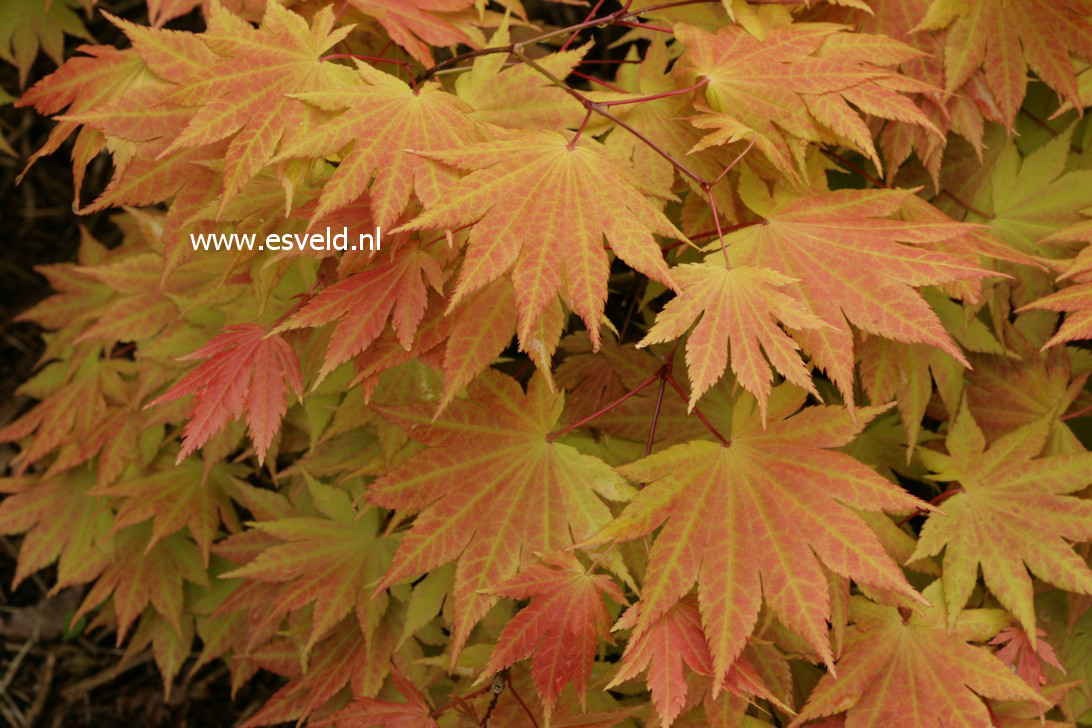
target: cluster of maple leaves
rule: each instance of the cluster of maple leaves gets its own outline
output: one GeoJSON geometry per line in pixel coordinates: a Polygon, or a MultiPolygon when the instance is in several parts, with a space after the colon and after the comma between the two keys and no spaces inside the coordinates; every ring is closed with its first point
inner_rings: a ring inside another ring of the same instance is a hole
{"type": "MultiPolygon", "coordinates": [[[[73,200],[82,215],[114,208],[123,241],[111,249],[85,234],[77,261],[40,268],[56,293],[21,316],[48,330],[42,364],[22,391],[38,402],[0,433],[20,445],[13,476],[0,481],[0,534],[24,534],[14,582],[52,565],[57,589],[85,585],[79,616],[114,632],[129,656],[151,647],[168,691],[180,672],[224,659],[236,688],[264,668],[287,680],[247,727],[299,720],[339,726],[914,726],[1057,726],[1092,721],[1092,456],[1086,451],[1092,308],[1092,130],[1081,112],[1092,103],[1092,6],[1085,0],[600,1],[578,11],[584,20],[562,28],[529,14],[519,0],[148,0],[148,27],[108,15],[130,46],[85,45],[15,102],[57,120],[39,156],[69,149],[78,191],[91,160],[108,154],[114,178],[95,200],[73,200]],[[383,251],[193,251],[189,234],[367,231],[385,228],[383,251]],[[162,27],[190,11],[204,14],[203,33],[162,27]]],[[[25,76],[40,47],[59,62],[65,33],[87,39],[77,0],[0,0],[0,52],[25,76]]]]}

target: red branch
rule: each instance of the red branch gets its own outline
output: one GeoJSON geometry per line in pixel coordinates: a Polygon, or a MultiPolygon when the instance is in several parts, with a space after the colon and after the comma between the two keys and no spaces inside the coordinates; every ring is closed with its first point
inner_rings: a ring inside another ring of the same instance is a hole
{"type": "Polygon", "coordinates": [[[659,378],[659,371],[648,377],[633,389],[594,413],[585,417],[546,436],[546,442],[552,442],[557,438],[573,430],[583,426],[599,417],[604,415],[640,392],[659,378]]]}
{"type": "MultiPolygon", "coordinates": [[[[729,446],[729,442],[704,415],[696,405],[692,408],[692,412],[703,424],[724,446],[729,446]]],[[[688,397],[669,372],[665,377],[667,381],[683,400],[689,402],[688,397]]]]}

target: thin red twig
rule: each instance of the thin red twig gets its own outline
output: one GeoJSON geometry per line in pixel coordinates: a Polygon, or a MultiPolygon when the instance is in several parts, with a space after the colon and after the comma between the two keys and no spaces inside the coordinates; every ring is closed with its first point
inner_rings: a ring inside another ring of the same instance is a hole
{"type": "MultiPolygon", "coordinates": [[[[602,106],[608,107],[650,101],[688,93],[704,86],[708,83],[709,78],[703,78],[702,80],[691,86],[681,89],[677,89],[641,97],[626,99],[613,100],[601,102],[602,106]]],[[[583,75],[573,71],[574,75],[582,76],[583,75]]]]}
{"type": "Polygon", "coordinates": [[[533,728],[540,728],[533,714],[522,698],[512,682],[508,680],[508,687],[512,695],[523,710],[530,721],[533,728]]]}
{"type": "Polygon", "coordinates": [[[579,428],[607,413],[637,394],[655,381],[659,375],[658,371],[644,380],[636,387],[594,413],[585,417],[546,436],[547,442],[551,442],[557,438],[575,429],[579,428]]]}
{"type": "Polygon", "coordinates": [[[827,149],[821,149],[823,154],[861,176],[863,178],[870,183],[879,188],[888,189],[889,186],[866,172],[859,166],[838,154],[827,149]]]}
{"type": "MultiPolygon", "coordinates": [[[[692,412],[703,424],[720,442],[723,446],[729,446],[729,442],[704,415],[696,405],[692,408],[692,412]]],[[[683,400],[689,402],[688,397],[670,373],[666,373],[665,377],[667,381],[683,400]]]]}
{"type": "Polygon", "coordinates": [[[1087,414],[1092,413],[1092,405],[1089,405],[1075,412],[1063,415],[1060,419],[1063,421],[1066,421],[1078,418],[1087,414]]]}
{"type": "MultiPolygon", "coordinates": [[[[934,497],[928,503],[931,505],[937,505],[954,495],[962,492],[965,490],[960,486],[958,486],[947,490],[934,497]]],[[[923,515],[923,512],[916,512],[902,519],[898,524],[900,526],[904,525],[914,518],[920,515],[923,515]]]]}
{"type": "MultiPolygon", "coordinates": [[[[592,20],[603,4],[605,0],[598,0],[591,10],[584,19],[585,22],[592,20]]],[[[580,30],[573,30],[573,32],[561,47],[560,51],[566,51],[579,34],[580,30]]]]}
{"type": "Polygon", "coordinates": [[[626,93],[626,90],[614,84],[599,78],[574,70],[570,74],[600,85],[613,91],[620,93],[626,93]]]}
{"type": "Polygon", "coordinates": [[[480,696],[489,691],[491,686],[487,686],[463,696],[455,696],[452,700],[442,707],[432,711],[428,716],[435,718],[443,714],[448,710],[461,703],[480,696]]]}
{"type": "Polygon", "coordinates": [[[945,196],[966,210],[981,217],[988,219],[993,219],[993,215],[988,214],[968,203],[948,190],[945,189],[940,192],[941,195],[945,196]]]}
{"type": "Polygon", "coordinates": [[[319,61],[328,61],[342,59],[354,59],[374,63],[385,63],[402,67],[407,73],[412,87],[415,94],[418,93],[418,83],[416,77],[411,68],[411,62],[402,60],[392,59],[375,56],[371,56],[348,53],[335,53],[321,57],[319,61]]]}
{"type": "Polygon", "coordinates": [[[642,29],[665,33],[669,34],[674,33],[672,29],[661,26],[657,26],[651,24],[618,20],[613,24],[638,29],[642,29]]]}

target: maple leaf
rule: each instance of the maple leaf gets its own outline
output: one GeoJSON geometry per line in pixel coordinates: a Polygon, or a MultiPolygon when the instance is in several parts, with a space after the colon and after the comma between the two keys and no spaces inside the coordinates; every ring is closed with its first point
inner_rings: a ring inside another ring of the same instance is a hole
{"type": "Polygon", "coordinates": [[[805,309],[800,302],[781,290],[796,280],[769,269],[744,266],[728,270],[708,262],[678,266],[672,272],[683,292],[666,305],[639,346],[671,341],[685,333],[697,318],[702,317],[686,341],[687,370],[692,386],[689,402],[691,411],[696,402],[722,375],[728,364],[728,352],[730,347],[732,368],[738,382],[755,396],[764,420],[772,378],[763,351],[777,370],[793,383],[817,395],[809,374],[800,358],[797,344],[777,326],[778,321],[793,329],[813,329],[829,326],[805,309]]]}
{"type": "Polygon", "coordinates": [[[41,399],[37,405],[0,430],[0,442],[10,442],[34,436],[16,457],[16,475],[22,475],[32,465],[60,446],[62,454],[50,465],[49,474],[80,464],[93,457],[104,443],[102,434],[109,423],[116,425],[116,412],[111,413],[112,406],[132,404],[132,392],[125,379],[132,369],[132,362],[101,358],[99,349],[82,347],[69,363],[54,362],[20,387],[20,391],[41,399]]]}
{"type": "MultiPolygon", "coordinates": [[[[443,368],[445,375],[444,394],[438,406],[441,410],[449,404],[463,387],[488,366],[511,343],[516,327],[515,294],[508,280],[498,279],[468,297],[451,313],[452,325],[445,346],[443,368]]],[[[548,362],[556,343],[551,348],[546,341],[542,341],[542,356],[547,366],[540,366],[540,371],[548,373],[548,362]]]]}
{"type": "Polygon", "coordinates": [[[254,628],[273,627],[286,615],[313,604],[310,632],[302,650],[306,653],[350,612],[355,612],[362,633],[369,642],[386,610],[387,596],[371,599],[371,585],[382,575],[390,561],[391,550],[388,542],[379,538],[380,523],[378,511],[372,507],[357,516],[347,492],[320,483],[307,475],[307,486],[322,517],[295,515],[281,519],[255,522],[253,527],[281,542],[262,551],[254,560],[240,568],[224,574],[223,578],[240,578],[282,585],[273,597],[273,604],[254,628]]]}
{"type": "Polygon", "coordinates": [[[249,432],[260,461],[264,458],[286,410],[285,387],[289,388],[299,396],[303,388],[302,374],[295,352],[283,338],[277,335],[267,335],[266,329],[254,324],[237,324],[228,327],[203,346],[185,356],[181,360],[208,359],[165,392],[144,407],[150,407],[194,394],[194,404],[183,434],[183,443],[178,455],[179,462],[204,444],[230,421],[241,417],[245,410],[249,432]]]}
{"type": "Polygon", "coordinates": [[[126,528],[115,536],[114,555],[94,585],[88,590],[82,603],[73,616],[72,621],[76,621],[109,598],[117,619],[117,645],[121,644],[129,628],[140,614],[150,605],[181,635],[183,631],[183,581],[207,586],[208,577],[197,548],[192,542],[176,534],[164,538],[151,547],[146,547],[151,535],[151,525],[141,524],[126,528]]]}
{"type": "Polygon", "coordinates": [[[348,706],[323,719],[313,722],[314,726],[341,726],[350,725],[362,728],[440,728],[438,724],[431,714],[431,709],[424,696],[409,679],[400,672],[396,667],[391,667],[390,676],[397,691],[406,698],[406,702],[396,702],[384,701],[372,698],[359,698],[348,706]]]}
{"type": "Polygon", "coordinates": [[[57,561],[56,590],[93,579],[107,566],[111,556],[112,540],[109,533],[112,516],[107,499],[93,496],[90,492],[95,483],[94,473],[89,467],[42,479],[18,478],[0,480],[0,492],[8,494],[0,504],[0,534],[24,533],[11,586],[13,590],[30,575],[57,561]]]}
{"type": "Polygon", "coordinates": [[[1042,297],[1022,307],[1017,311],[1039,310],[1052,311],[1066,314],[1064,320],[1058,330],[1043,346],[1043,350],[1067,342],[1092,338],[1092,283],[1084,282],[1063,289],[1042,297]]]}
{"type": "Polygon", "coordinates": [[[218,462],[210,467],[203,462],[193,458],[174,467],[165,462],[158,463],[160,470],[141,477],[126,479],[112,485],[92,489],[90,495],[120,497],[120,501],[110,533],[115,533],[128,526],[150,520],[153,527],[145,550],[149,550],[165,537],[186,527],[200,549],[204,562],[208,566],[211,545],[217,534],[222,520],[237,530],[238,523],[229,495],[245,470],[218,462]]]}
{"type": "Polygon", "coordinates": [[[1002,610],[978,609],[964,611],[948,630],[940,603],[945,601],[940,582],[935,582],[922,593],[935,606],[904,616],[906,610],[875,604],[860,596],[851,597],[851,610],[855,623],[847,630],[843,652],[837,666],[837,676],[825,674],[791,725],[795,727],[820,717],[846,712],[846,728],[895,725],[928,728],[944,725],[991,726],[990,712],[982,699],[1031,701],[1044,710],[1051,705],[986,649],[967,642],[988,640],[1004,626],[1007,616],[1002,610]]]}
{"type": "MultiPolygon", "coordinates": [[[[613,687],[633,678],[647,670],[647,682],[662,726],[670,726],[687,704],[688,684],[683,666],[701,675],[712,675],[713,663],[702,627],[701,617],[696,599],[686,596],[658,618],[648,629],[629,641],[619,663],[619,670],[607,687],[613,687]]],[[[759,695],[781,705],[769,692],[744,658],[738,658],[724,677],[723,687],[734,695],[759,695]]],[[[615,627],[616,630],[634,626],[641,607],[637,605],[626,612],[615,627]]]]}
{"type": "MultiPolygon", "coordinates": [[[[380,410],[429,448],[370,485],[367,500],[383,507],[421,511],[408,532],[403,536],[390,568],[376,588],[378,592],[401,580],[458,558],[454,586],[454,630],[450,649],[453,657],[459,653],[471,629],[497,599],[484,591],[513,575],[534,553],[561,550],[595,533],[610,520],[610,511],[600,499],[626,500],[632,489],[602,462],[560,442],[547,440],[562,410],[562,395],[551,393],[542,375],[533,377],[525,395],[515,380],[488,369],[468,387],[469,400],[455,400],[435,422],[430,405],[380,410]]],[[[620,569],[615,560],[605,562],[620,569]]]]}
{"type": "Polygon", "coordinates": [[[935,473],[931,478],[944,482],[957,481],[963,489],[943,502],[943,512],[929,515],[911,560],[945,551],[942,577],[949,619],[955,621],[975,586],[980,564],[987,588],[1025,626],[1034,645],[1035,616],[1032,581],[1025,569],[1025,564],[1037,577],[1071,591],[1092,595],[1092,571],[1065,541],[1092,541],[1092,502],[1070,495],[1085,488],[1092,479],[1092,453],[1039,457],[1050,431],[1050,422],[1044,419],[998,438],[989,448],[968,407],[964,404],[952,422],[946,439],[948,454],[921,450],[922,461],[935,473]]]}
{"type": "Polygon", "coordinates": [[[190,121],[159,153],[159,159],[179,150],[209,145],[231,138],[224,155],[223,193],[220,202],[221,211],[254,175],[273,159],[278,145],[290,146],[313,131],[308,115],[308,106],[290,95],[302,92],[319,92],[349,85],[353,72],[336,64],[318,62],[323,53],[347,36],[352,26],[333,29],[334,13],[328,5],[315,14],[309,27],[304,19],[275,2],[268,3],[258,30],[229,12],[216,0],[211,0],[207,32],[198,36],[207,46],[205,61],[196,73],[187,72],[162,103],[197,108],[190,121]]]}
{"type": "Polygon", "coordinates": [[[1043,672],[1043,665],[1050,665],[1065,674],[1065,669],[1059,661],[1053,647],[1043,639],[1047,635],[1042,629],[1036,632],[1036,644],[1032,644],[1028,634],[1025,630],[1015,627],[1007,627],[998,633],[988,644],[999,646],[996,656],[1004,662],[1012,667],[1015,672],[1030,685],[1037,688],[1046,685],[1048,681],[1043,672]]]}
{"type": "Polygon", "coordinates": [[[611,524],[586,543],[594,544],[638,538],[665,524],[651,547],[634,634],[638,638],[697,583],[702,622],[713,658],[713,678],[719,682],[742,651],[754,626],[763,600],[786,626],[798,634],[829,664],[834,662],[825,622],[832,615],[824,567],[860,583],[918,597],[866,524],[852,509],[902,511],[924,507],[922,503],[849,456],[829,449],[847,444],[879,410],[859,410],[856,423],[842,407],[810,407],[790,418],[804,403],[806,393],[786,383],[773,390],[765,430],[752,395],[742,394],[735,404],[728,446],[709,441],[695,441],[675,446],[617,469],[630,479],[648,484],[611,524]]]}
{"type": "Polygon", "coordinates": [[[520,131],[492,142],[425,155],[470,172],[449,189],[444,199],[398,230],[451,229],[471,224],[466,255],[452,298],[451,305],[507,272],[516,290],[520,341],[525,343],[532,339],[532,329],[559,293],[586,324],[593,342],[597,343],[607,292],[609,257],[603,247],[603,238],[623,261],[653,279],[675,287],[653,234],[686,239],[642,193],[632,171],[612,157],[598,142],[582,136],[574,147],[560,132],[520,131]]]}
{"type": "MultiPolygon", "coordinates": [[[[32,106],[40,113],[46,115],[56,114],[66,109],[71,114],[87,113],[137,87],[156,82],[139,55],[132,50],[119,50],[109,46],[85,46],[79,50],[86,55],[70,57],[58,70],[34,84],[16,103],[17,108],[32,106]]],[[[102,134],[93,128],[85,128],[77,135],[73,148],[74,191],[80,191],[85,168],[103,148],[105,143],[102,134]]],[[[27,161],[23,174],[39,159],[58,150],[80,125],[76,121],[62,120],[51,131],[47,140],[27,161]]]]}
{"type": "Polygon", "coordinates": [[[1080,95],[1071,54],[1092,61],[1092,25],[1087,18],[1087,10],[1082,3],[1072,0],[974,0],[933,0],[927,15],[918,24],[919,30],[936,30],[950,26],[944,51],[946,91],[956,91],[981,67],[1005,123],[1010,130],[1025,97],[1029,67],[1062,98],[1080,106],[1080,95]]]}
{"type": "MultiPolygon", "coordinates": [[[[512,129],[547,129],[556,130],[579,126],[584,110],[578,101],[534,69],[522,64],[505,68],[506,55],[500,53],[475,57],[471,72],[462,74],[456,79],[455,93],[472,107],[471,118],[481,123],[512,129]]],[[[535,60],[540,66],[558,78],[568,77],[587,52],[587,47],[549,54],[535,60]]],[[[501,47],[510,44],[509,24],[507,15],[490,40],[488,47],[501,47]]]]}
{"type": "MultiPolygon", "coordinates": [[[[1074,128],[1070,127],[1023,158],[1014,141],[1006,140],[993,166],[989,181],[989,197],[983,194],[973,198],[971,204],[980,203],[991,216],[983,221],[1005,242],[1020,252],[1031,255],[1044,255],[1043,242],[1084,220],[1078,211],[1092,205],[1092,169],[1066,170],[1074,128]]],[[[967,219],[974,221],[982,219],[980,215],[972,212],[967,219]]]]}
{"type": "Polygon", "coordinates": [[[296,647],[291,641],[271,643],[266,649],[249,651],[244,659],[252,660],[259,666],[290,679],[257,711],[239,728],[253,728],[304,719],[335,697],[346,686],[351,695],[358,698],[377,695],[391,667],[391,658],[397,632],[388,617],[378,634],[383,638],[368,642],[355,623],[343,619],[331,635],[316,645],[306,670],[302,670],[296,647]]]}
{"type": "Polygon", "coordinates": [[[506,624],[483,672],[483,677],[492,675],[522,659],[532,656],[532,674],[548,720],[563,687],[571,682],[575,685],[578,696],[583,699],[600,639],[610,640],[610,618],[604,595],[619,604],[626,604],[625,596],[609,576],[590,574],[572,553],[554,552],[540,555],[543,565],[532,565],[491,588],[493,594],[519,600],[530,599],[530,603],[506,624]]]}
{"type": "Polygon", "coordinates": [[[85,0],[8,0],[0,4],[0,57],[18,68],[20,88],[24,86],[31,67],[41,49],[52,60],[59,65],[63,63],[65,34],[88,41],[92,39],[76,11],[80,9],[90,12],[90,3],[85,0]]]}
{"type": "Polygon", "coordinates": [[[366,349],[383,331],[389,318],[399,342],[406,351],[411,348],[416,331],[425,313],[427,302],[426,280],[436,291],[443,291],[443,274],[438,263],[424,251],[410,249],[388,262],[376,265],[327,287],[274,329],[274,333],[305,327],[315,327],[336,321],[318,378],[319,382],[337,367],[366,349]]]}
{"type": "MultiPolygon", "coordinates": [[[[774,28],[760,41],[736,24],[722,27],[714,34],[686,24],[678,24],[673,31],[686,50],[681,62],[689,76],[709,79],[704,92],[710,107],[697,106],[700,113],[693,121],[699,128],[716,130],[695,149],[736,140],[750,133],[756,137],[756,148],[784,173],[794,176],[805,167],[798,140],[819,141],[833,134],[880,165],[869,130],[850,103],[873,115],[914,123],[940,134],[929,119],[899,91],[928,89],[925,85],[876,64],[891,60],[874,53],[875,63],[861,61],[860,51],[836,46],[840,28],[832,24],[794,23],[774,28]],[[828,39],[834,42],[824,53],[828,39]]],[[[902,45],[887,38],[889,45],[902,45]]]]}
{"type": "Polygon", "coordinates": [[[412,191],[427,206],[437,205],[443,192],[457,179],[456,173],[418,154],[466,146],[485,139],[468,115],[470,107],[435,83],[429,83],[418,89],[391,75],[358,61],[354,82],[341,89],[320,90],[302,89],[293,98],[336,115],[284,147],[276,160],[333,155],[352,145],[324,187],[312,219],[317,219],[354,201],[367,189],[376,222],[382,228],[391,227],[406,208],[412,191]]]}
{"type": "Polygon", "coordinates": [[[450,14],[470,8],[475,0],[348,0],[350,5],[365,14],[374,17],[387,32],[392,40],[423,64],[432,65],[433,57],[429,46],[454,46],[465,43],[472,44],[471,40],[464,31],[451,22],[450,14]]]}
{"type": "Polygon", "coordinates": [[[953,222],[886,219],[898,211],[911,192],[890,190],[824,192],[798,197],[776,192],[771,196],[762,182],[749,174],[739,190],[744,201],[764,222],[733,232],[726,238],[732,267],[744,265],[769,268],[799,281],[793,288],[808,311],[827,323],[830,327],[793,332],[795,338],[837,385],[848,402],[853,402],[852,324],[865,331],[902,342],[927,344],[944,352],[966,366],[966,359],[929,305],[914,287],[965,280],[977,280],[997,274],[950,255],[924,250],[921,244],[955,238],[967,230],[967,226],[953,222]]]}

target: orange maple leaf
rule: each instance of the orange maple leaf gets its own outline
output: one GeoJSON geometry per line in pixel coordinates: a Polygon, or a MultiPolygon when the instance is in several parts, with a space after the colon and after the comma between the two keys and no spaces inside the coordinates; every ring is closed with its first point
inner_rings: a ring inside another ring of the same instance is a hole
{"type": "Polygon", "coordinates": [[[715,130],[695,148],[734,141],[747,134],[756,134],[756,148],[784,173],[795,176],[805,167],[799,140],[818,142],[834,135],[881,165],[869,129],[851,103],[872,115],[915,124],[941,136],[929,118],[901,92],[930,90],[929,86],[885,67],[917,52],[895,40],[879,38],[875,41],[903,53],[869,54],[851,43],[840,44],[841,28],[835,24],[797,23],[775,27],[760,41],[735,24],[722,27],[715,34],[683,23],[675,27],[676,36],[686,49],[681,66],[689,76],[709,79],[704,92],[709,105],[698,104],[699,115],[692,120],[698,128],[715,130]]]}
{"type": "Polygon", "coordinates": [[[485,138],[468,115],[470,107],[457,97],[443,90],[438,83],[428,83],[419,89],[359,61],[353,83],[345,84],[343,88],[326,90],[302,89],[293,98],[328,112],[337,112],[331,118],[285,146],[276,159],[313,159],[317,156],[336,154],[349,147],[332,176],[325,184],[313,220],[350,203],[368,190],[376,222],[383,228],[393,225],[409,203],[411,191],[428,207],[441,202],[441,195],[458,177],[454,171],[412,152],[431,152],[467,146],[485,138]]]}
{"type": "MultiPolygon", "coordinates": [[[[469,385],[469,400],[456,400],[434,421],[432,404],[406,407],[384,407],[379,409],[429,448],[370,485],[367,499],[383,507],[420,511],[410,530],[403,536],[390,569],[376,588],[378,592],[399,581],[458,558],[453,592],[455,610],[451,652],[452,660],[458,655],[472,628],[497,599],[487,590],[516,573],[522,562],[530,562],[532,553],[563,550],[578,540],[589,538],[610,520],[610,511],[601,499],[625,500],[632,489],[604,463],[567,445],[547,440],[561,412],[562,395],[551,392],[543,376],[534,376],[525,395],[515,380],[489,369],[469,385]]],[[[607,565],[621,571],[620,561],[608,557],[607,565]]]]}
{"type": "Polygon", "coordinates": [[[474,45],[465,32],[451,22],[451,15],[474,6],[473,0],[348,0],[352,7],[376,19],[393,41],[402,47],[412,56],[423,64],[432,65],[433,58],[430,46],[449,47],[461,44],[474,45]]]}
{"type": "MultiPolygon", "coordinates": [[[[657,713],[663,726],[670,726],[687,704],[688,686],[684,666],[701,675],[711,675],[713,671],[712,657],[703,631],[697,599],[687,595],[662,615],[646,630],[628,641],[617,671],[608,688],[634,678],[647,670],[647,681],[657,713]]],[[[723,687],[733,694],[748,697],[756,695],[767,699],[780,707],[785,707],[763,684],[751,665],[741,656],[734,663],[724,678],[723,687]]],[[[641,607],[637,604],[630,608],[619,621],[615,629],[631,628],[636,624],[641,607]]]]}
{"type": "Polygon", "coordinates": [[[591,574],[570,552],[539,554],[544,565],[533,565],[489,589],[496,595],[521,600],[530,599],[530,603],[507,623],[482,673],[482,680],[531,655],[533,677],[548,720],[563,687],[571,682],[582,701],[589,680],[600,639],[610,641],[610,618],[604,595],[621,605],[627,602],[623,593],[609,576],[591,574]]]}
{"type": "Polygon", "coordinates": [[[465,258],[451,301],[452,305],[501,275],[509,274],[516,291],[520,339],[525,345],[533,338],[532,329],[560,292],[568,306],[585,321],[593,342],[597,343],[607,292],[609,257],[603,246],[603,238],[625,263],[674,289],[674,284],[653,233],[682,240],[686,237],[644,196],[634,173],[607,152],[600,143],[583,136],[575,146],[561,133],[541,131],[519,131],[494,141],[450,151],[430,153],[425,155],[470,172],[449,189],[444,198],[399,230],[448,229],[471,225],[465,258]]]}
{"type": "MultiPolygon", "coordinates": [[[[847,726],[933,726],[946,725],[989,726],[994,723],[982,698],[1030,701],[1044,711],[1052,705],[986,649],[967,642],[988,640],[1004,626],[1008,615],[998,609],[976,609],[963,612],[950,631],[946,626],[942,606],[932,606],[920,614],[872,603],[858,596],[850,598],[855,624],[847,630],[842,656],[837,665],[837,676],[825,674],[791,725],[795,727],[817,718],[847,712],[847,726]]],[[[939,581],[924,590],[924,596],[935,605],[945,602],[939,581]]]]}
{"type": "Polygon", "coordinates": [[[1087,8],[1078,0],[976,0],[972,2],[956,2],[952,0],[933,0],[927,15],[918,24],[917,30],[934,30],[948,27],[944,56],[947,92],[955,92],[981,67],[1005,123],[1010,130],[1026,94],[1029,67],[1063,99],[1079,107],[1083,106],[1071,54],[1092,61],[1092,22],[1088,21],[1087,8]]]}
{"type": "Polygon", "coordinates": [[[299,396],[303,388],[302,372],[294,350],[281,336],[267,334],[266,329],[254,324],[236,324],[225,329],[205,345],[180,359],[184,361],[198,359],[208,360],[186,375],[166,392],[149,403],[145,408],[193,394],[194,403],[183,434],[183,443],[178,456],[179,462],[200,447],[229,422],[246,414],[249,431],[260,461],[262,461],[286,411],[285,388],[289,388],[299,396]]]}
{"type": "MultiPolygon", "coordinates": [[[[797,281],[770,269],[744,266],[728,270],[718,266],[715,261],[678,266],[671,272],[682,288],[680,295],[665,306],[639,346],[670,341],[682,336],[700,316],[700,321],[687,339],[686,354],[687,370],[692,386],[689,403],[691,411],[697,400],[725,373],[730,348],[732,369],[738,382],[756,397],[764,420],[772,377],[763,351],[778,372],[795,384],[818,396],[809,373],[799,355],[799,346],[777,325],[778,321],[793,329],[816,329],[830,326],[805,309],[799,301],[780,289],[797,281]]],[[[724,259],[718,253],[709,258],[724,259]]]]}
{"type": "Polygon", "coordinates": [[[792,332],[819,368],[824,369],[849,402],[853,402],[853,344],[850,323],[867,332],[907,343],[922,343],[940,349],[966,366],[966,359],[938,317],[914,287],[1000,275],[959,258],[925,249],[922,244],[955,238],[974,228],[951,221],[886,219],[898,211],[912,192],[889,190],[821,192],[795,198],[791,193],[769,193],[764,183],[748,173],[740,189],[744,202],[765,221],[732,233],[727,239],[731,267],[743,265],[766,267],[798,280],[793,289],[808,310],[831,326],[792,332]]]}
{"type": "MultiPolygon", "coordinates": [[[[326,6],[313,16],[311,27],[304,19],[275,2],[267,3],[261,26],[257,29],[223,8],[218,0],[211,0],[207,31],[197,37],[207,45],[208,61],[195,73],[190,69],[178,77],[178,87],[163,99],[163,104],[194,108],[194,114],[186,126],[159,154],[161,158],[179,150],[205,146],[231,138],[224,156],[223,194],[220,201],[220,210],[273,158],[279,145],[289,146],[301,138],[309,138],[314,124],[314,112],[308,105],[290,95],[303,92],[314,93],[350,85],[353,71],[337,64],[319,62],[323,53],[348,35],[351,25],[335,29],[333,8],[326,6]]],[[[170,34],[176,31],[157,30],[148,32],[170,34]]],[[[177,63],[177,59],[165,59],[164,64],[177,63]]]]}
{"type": "Polygon", "coordinates": [[[89,495],[95,484],[95,475],[89,467],[64,473],[46,479],[14,478],[0,479],[0,492],[7,494],[0,504],[0,535],[24,533],[10,589],[15,590],[22,581],[57,560],[57,575],[54,587],[57,591],[73,584],[88,582],[100,574],[110,561],[112,540],[108,535],[112,518],[108,499],[89,495]]]}
{"type": "Polygon", "coordinates": [[[335,368],[366,349],[383,331],[389,318],[398,340],[404,349],[409,350],[427,305],[427,281],[437,292],[443,288],[442,272],[437,262],[426,253],[416,249],[409,249],[389,262],[378,264],[326,288],[275,329],[274,333],[305,327],[315,327],[336,321],[318,377],[319,382],[335,368]]]}
{"type": "Polygon", "coordinates": [[[1033,644],[1027,631],[1017,627],[1007,627],[998,633],[988,644],[999,646],[996,656],[1011,667],[1023,679],[1030,685],[1037,688],[1046,685],[1048,681],[1043,672],[1043,665],[1050,665],[1062,673],[1067,673],[1064,667],[1059,661],[1053,646],[1043,639],[1047,635],[1044,630],[1036,630],[1036,644],[1033,644]]]}
{"type": "Polygon", "coordinates": [[[390,676],[396,690],[407,699],[404,703],[379,700],[374,698],[358,698],[348,706],[320,720],[313,722],[313,726],[353,726],[357,728],[440,728],[438,724],[431,714],[432,710],[425,697],[412,682],[395,667],[391,667],[390,676]]]}
{"type": "Polygon", "coordinates": [[[773,391],[765,430],[752,395],[742,393],[734,406],[729,444],[691,440],[617,469],[629,479],[648,484],[611,524],[585,543],[594,544],[638,538],[665,524],[651,547],[634,634],[638,638],[697,584],[703,625],[713,658],[713,678],[720,682],[743,649],[755,625],[763,599],[780,621],[805,639],[828,665],[834,662],[826,626],[831,607],[824,565],[831,571],[864,584],[919,598],[868,526],[852,509],[898,511],[928,507],[850,456],[830,449],[846,445],[881,408],[858,411],[856,423],[844,408],[815,406],[792,416],[805,402],[806,392],[785,383],[773,391]]]}

